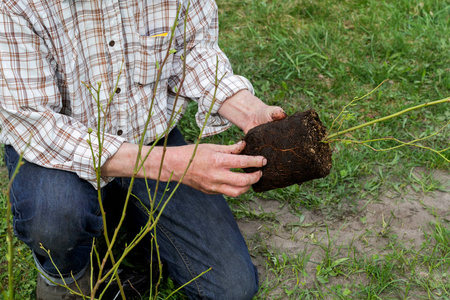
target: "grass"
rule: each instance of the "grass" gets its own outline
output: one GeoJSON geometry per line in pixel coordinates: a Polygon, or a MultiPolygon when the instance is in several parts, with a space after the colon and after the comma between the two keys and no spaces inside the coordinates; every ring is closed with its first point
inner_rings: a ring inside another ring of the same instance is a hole
{"type": "MultiPolygon", "coordinates": [[[[228,200],[238,219],[264,224],[257,234],[248,237],[249,250],[258,262],[262,274],[260,291],[256,299],[450,299],[450,230],[448,214],[424,201],[421,206],[435,218],[421,229],[421,245],[416,245],[409,236],[399,235],[397,226],[408,219],[400,216],[404,211],[395,211],[376,218],[362,211],[367,207],[386,203],[386,195],[412,202],[411,195],[449,191],[430,171],[438,169],[448,174],[449,164],[429,151],[411,147],[388,152],[376,152],[360,146],[334,143],[333,171],[327,178],[261,194],[250,192],[236,199],[228,200]],[[285,216],[255,208],[256,201],[278,201],[279,211],[283,208],[298,217],[297,225],[286,226],[285,216]],[[273,236],[282,235],[301,246],[294,251],[273,243],[273,236]],[[358,220],[361,227],[352,238],[344,239],[348,218],[358,220]],[[322,222],[304,219],[314,215],[321,216],[322,222]]],[[[366,94],[385,79],[390,79],[378,91],[350,108],[353,115],[343,126],[350,127],[414,105],[450,96],[450,4],[445,0],[396,1],[354,0],[347,1],[279,0],[217,0],[220,20],[220,45],[231,61],[235,72],[250,79],[258,96],[269,104],[282,106],[289,114],[311,108],[317,110],[324,124],[329,127],[344,105],[354,98],[366,94]]],[[[450,119],[450,104],[443,104],[407,114],[403,117],[365,128],[351,134],[355,140],[394,136],[400,140],[409,141],[436,131],[450,119]]],[[[16,242],[23,256],[15,270],[18,299],[27,299],[34,289],[34,270],[29,267],[30,256],[23,244],[16,242]]],[[[187,138],[193,139],[199,133],[194,121],[195,105],[190,105],[187,114],[180,126],[187,138]]],[[[229,145],[242,138],[242,133],[234,127],[224,133],[204,141],[229,145]]],[[[448,128],[438,136],[427,140],[424,145],[439,149],[449,147],[450,133],[448,128]]],[[[0,281],[5,282],[5,243],[0,243],[0,281]]],[[[5,238],[4,217],[0,229],[1,239],[5,238]]],[[[379,147],[391,146],[388,142],[373,145],[379,147]]],[[[5,208],[2,196],[2,213],[5,208]]]]}

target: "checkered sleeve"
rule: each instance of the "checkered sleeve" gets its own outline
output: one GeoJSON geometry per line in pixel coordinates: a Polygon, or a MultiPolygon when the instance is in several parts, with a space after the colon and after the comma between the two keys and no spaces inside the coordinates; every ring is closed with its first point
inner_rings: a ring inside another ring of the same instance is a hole
{"type": "MultiPolygon", "coordinates": [[[[230,122],[218,114],[218,110],[225,100],[241,90],[248,90],[253,93],[253,88],[250,82],[245,78],[234,74],[228,59],[218,46],[218,8],[214,0],[197,0],[191,2],[187,13],[186,36],[187,46],[186,67],[186,76],[181,91],[182,95],[198,102],[198,111],[196,115],[196,121],[199,127],[203,125],[209,109],[213,105],[210,118],[208,120],[203,136],[208,136],[222,132],[231,126],[230,122]],[[215,86],[216,78],[221,80],[217,90],[215,86]],[[217,99],[213,102],[215,90],[217,99]]],[[[186,3],[180,15],[175,36],[175,47],[178,51],[175,55],[172,70],[171,86],[179,86],[183,65],[184,23],[187,5],[186,3]]]]}
{"type": "MultiPolygon", "coordinates": [[[[46,44],[34,31],[29,21],[17,13],[13,13],[0,6],[0,115],[2,140],[6,141],[18,151],[23,153],[26,160],[45,167],[70,171],[76,173],[79,177],[88,181],[97,187],[97,182],[94,164],[94,159],[104,162],[117,151],[124,139],[111,135],[105,134],[102,153],[93,156],[92,152],[98,154],[100,150],[96,132],[88,133],[88,128],[69,116],[61,114],[62,102],[55,76],[55,65],[50,52],[46,44]]],[[[100,185],[104,185],[109,179],[103,178],[100,185]]]]}

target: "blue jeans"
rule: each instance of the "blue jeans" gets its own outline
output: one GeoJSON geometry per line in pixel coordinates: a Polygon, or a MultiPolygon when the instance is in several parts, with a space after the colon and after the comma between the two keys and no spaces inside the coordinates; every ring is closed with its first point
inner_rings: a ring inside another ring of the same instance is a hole
{"type": "MultiPolygon", "coordinates": [[[[184,284],[202,272],[212,267],[210,271],[186,287],[185,292],[192,299],[251,299],[258,289],[257,271],[251,261],[247,247],[234,218],[223,196],[205,194],[186,185],[181,185],[164,210],[161,218],[157,224],[156,234],[162,261],[172,278],[179,284],[184,284]]],[[[26,161],[21,167],[12,185],[11,197],[15,235],[32,249],[38,266],[52,277],[60,277],[44,250],[40,249],[40,243],[49,251],[60,272],[66,277],[70,277],[70,273],[79,274],[83,272],[90,259],[92,239],[101,235],[103,226],[96,190],[87,182],[81,179],[74,173],[53,169],[44,168],[26,161]]],[[[137,179],[133,187],[133,193],[141,202],[132,196],[126,218],[137,228],[145,225],[149,216],[143,205],[150,207],[145,181],[137,179]]],[[[116,178],[102,189],[103,203],[107,206],[108,202],[123,202],[130,183],[130,178],[116,178]]],[[[10,176],[17,164],[19,156],[11,146],[5,146],[5,160],[10,176]]],[[[185,141],[178,129],[173,129],[169,136],[168,146],[184,145],[185,141]]],[[[161,183],[158,189],[157,203],[161,198],[166,187],[166,183],[161,183]]],[[[148,181],[152,192],[155,188],[156,181],[148,181]]],[[[150,239],[141,242],[150,249],[150,239]]],[[[169,183],[169,190],[173,190],[177,183],[169,183]]],[[[169,191],[162,201],[166,201],[169,191]]]]}

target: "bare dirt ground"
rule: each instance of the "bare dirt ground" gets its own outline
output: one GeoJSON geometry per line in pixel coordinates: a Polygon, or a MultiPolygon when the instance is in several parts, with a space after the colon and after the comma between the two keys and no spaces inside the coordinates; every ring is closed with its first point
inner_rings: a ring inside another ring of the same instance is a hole
{"type": "MultiPolygon", "coordinates": [[[[240,218],[238,224],[246,239],[254,262],[258,269],[261,283],[267,289],[262,299],[296,299],[287,297],[285,291],[286,286],[291,288],[296,285],[302,288],[313,288],[317,283],[317,268],[328,255],[335,261],[350,259],[356,254],[369,256],[376,255],[382,257],[386,250],[388,243],[392,242],[391,236],[395,235],[397,241],[407,248],[419,250],[422,244],[426,242],[426,232],[430,232],[430,225],[438,218],[442,221],[450,222],[450,171],[433,171],[433,177],[442,183],[438,189],[424,193],[420,187],[407,188],[407,192],[387,191],[375,199],[360,200],[356,207],[348,206],[334,212],[331,218],[320,211],[303,210],[299,213],[291,211],[288,206],[274,200],[264,200],[254,199],[250,205],[254,214],[261,216],[260,218],[240,218]]],[[[328,286],[340,284],[364,284],[368,280],[366,275],[357,272],[348,276],[329,276],[324,284],[328,286]]],[[[7,177],[5,168],[0,168],[1,188],[6,188],[7,177]]],[[[418,170],[417,177],[423,176],[423,170],[418,170]]],[[[425,269],[422,276],[428,276],[425,269]]]]}
{"type": "MultiPolygon", "coordinates": [[[[440,188],[431,192],[416,191],[410,187],[405,194],[389,191],[381,195],[375,200],[359,201],[356,208],[346,210],[345,208],[330,220],[319,211],[304,210],[300,214],[291,212],[287,206],[282,206],[279,201],[255,200],[251,205],[256,214],[270,214],[275,217],[268,221],[256,219],[239,219],[238,224],[248,242],[250,250],[260,274],[261,280],[277,281],[270,266],[276,263],[281,266],[286,258],[306,257],[303,276],[298,276],[292,271],[285,273],[284,284],[290,285],[301,284],[304,288],[313,287],[315,283],[318,263],[324,260],[326,254],[331,254],[336,258],[349,258],[350,248],[353,253],[362,253],[366,255],[378,255],[382,256],[390,240],[387,236],[396,235],[398,241],[408,248],[419,249],[426,237],[424,231],[438,217],[442,220],[450,221],[450,171],[435,171],[432,176],[443,184],[440,188]],[[267,260],[274,260],[274,263],[267,263],[267,260]]],[[[330,278],[330,281],[355,282],[364,283],[365,276],[354,275],[349,278],[342,277],[330,278]]],[[[285,299],[280,288],[274,288],[268,295],[269,299],[285,299]]]]}

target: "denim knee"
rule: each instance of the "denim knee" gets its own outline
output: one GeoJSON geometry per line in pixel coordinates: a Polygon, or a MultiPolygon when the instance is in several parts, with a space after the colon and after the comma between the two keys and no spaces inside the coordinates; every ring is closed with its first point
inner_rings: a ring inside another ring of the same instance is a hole
{"type": "Polygon", "coordinates": [[[89,213],[84,209],[66,204],[73,199],[67,198],[62,199],[55,199],[51,208],[47,207],[36,207],[32,217],[27,219],[20,219],[18,216],[15,221],[15,229],[17,236],[25,242],[32,249],[38,254],[43,255],[47,252],[41,249],[41,245],[46,249],[51,251],[51,254],[58,256],[64,256],[64,253],[71,251],[79,246],[86,245],[90,247],[93,237],[99,236],[103,227],[103,223],[100,215],[89,213]]]}
{"type": "Polygon", "coordinates": [[[95,209],[91,211],[90,207],[96,205],[87,205],[85,201],[79,201],[78,196],[74,196],[69,193],[51,193],[43,194],[41,189],[37,189],[37,193],[31,197],[23,197],[15,191],[13,195],[14,199],[14,227],[17,237],[24,242],[41,258],[40,262],[43,268],[51,275],[55,276],[59,273],[68,274],[79,271],[85,267],[89,260],[93,237],[100,236],[103,225],[102,218],[95,209]],[[53,262],[48,259],[48,254],[47,249],[50,253],[53,262]],[[53,264],[58,267],[58,271],[53,264]]]}
{"type": "MultiPolygon", "coordinates": [[[[88,262],[93,237],[100,235],[103,225],[102,218],[99,214],[99,204],[96,198],[97,192],[91,185],[72,173],[58,170],[44,168],[28,162],[24,162],[13,182],[11,188],[11,198],[14,229],[17,237],[29,246],[40,259],[43,267],[51,275],[59,274],[48,258],[47,252],[41,249],[41,245],[50,251],[51,256],[61,273],[75,272],[83,269],[88,262]]],[[[6,149],[5,161],[10,172],[14,169],[18,155],[11,147],[6,149]]]]}

